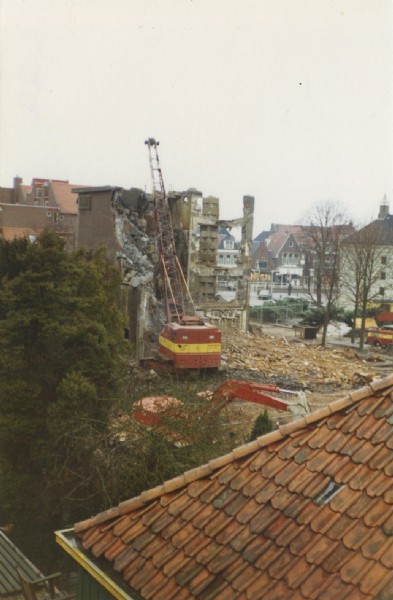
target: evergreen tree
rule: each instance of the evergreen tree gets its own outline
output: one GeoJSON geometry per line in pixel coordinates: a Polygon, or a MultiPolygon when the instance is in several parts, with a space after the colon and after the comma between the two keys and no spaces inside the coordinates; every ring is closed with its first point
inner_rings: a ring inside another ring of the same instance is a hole
{"type": "Polygon", "coordinates": [[[15,523],[15,530],[29,545],[29,550],[42,549],[42,559],[53,538],[53,530],[81,518],[104,506],[105,480],[96,472],[102,459],[112,403],[117,392],[124,349],[122,316],[116,304],[120,280],[116,269],[107,262],[103,250],[92,253],[80,250],[70,254],[65,251],[64,242],[53,233],[44,232],[34,244],[26,240],[0,241],[0,517],[2,521],[15,523]]]}
{"type": "Polygon", "coordinates": [[[274,423],[270,417],[266,408],[264,411],[258,415],[254,422],[253,428],[250,435],[250,441],[256,440],[259,437],[273,431],[274,427],[274,423]]]}

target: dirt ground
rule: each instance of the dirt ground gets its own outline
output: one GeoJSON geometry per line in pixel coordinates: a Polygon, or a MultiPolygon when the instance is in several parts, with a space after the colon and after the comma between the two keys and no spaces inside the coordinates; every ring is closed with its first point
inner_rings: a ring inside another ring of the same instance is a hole
{"type": "MultiPolygon", "coordinates": [[[[385,352],[368,348],[362,352],[351,346],[349,340],[338,335],[329,340],[330,344],[325,348],[321,347],[319,338],[312,340],[305,340],[301,338],[299,331],[289,327],[251,325],[249,333],[241,335],[223,331],[223,358],[226,364],[225,379],[236,379],[273,384],[288,390],[301,392],[306,399],[309,409],[313,411],[337,399],[346,396],[349,390],[361,387],[373,380],[391,373],[393,365],[393,357],[385,352]]],[[[228,418],[235,423],[249,423],[264,409],[260,405],[243,402],[234,402],[231,407],[232,415],[228,418]]],[[[291,413],[269,409],[269,414],[277,425],[294,419],[291,413]]],[[[291,402],[297,402],[296,396],[283,393],[276,395],[291,402]]]]}
{"type": "MultiPolygon", "coordinates": [[[[246,333],[222,330],[222,355],[224,368],[217,373],[180,375],[177,383],[181,387],[170,393],[183,401],[191,382],[197,392],[213,392],[225,381],[232,379],[262,384],[272,384],[293,393],[279,392],[273,394],[293,404],[305,403],[309,410],[313,411],[335,400],[346,396],[349,391],[363,386],[375,379],[391,373],[393,365],[393,356],[383,351],[369,348],[362,352],[351,345],[347,338],[343,338],[338,335],[330,338],[328,348],[321,347],[319,338],[312,340],[304,340],[294,328],[251,324],[250,331],[246,333]]],[[[227,405],[226,412],[226,419],[236,442],[243,443],[250,432],[255,418],[265,409],[263,405],[236,400],[227,405]]],[[[293,411],[280,411],[268,408],[268,412],[276,426],[294,419],[293,411]]],[[[163,374],[156,373],[156,383],[158,388],[155,393],[169,392],[169,386],[162,381],[163,374]]]]}

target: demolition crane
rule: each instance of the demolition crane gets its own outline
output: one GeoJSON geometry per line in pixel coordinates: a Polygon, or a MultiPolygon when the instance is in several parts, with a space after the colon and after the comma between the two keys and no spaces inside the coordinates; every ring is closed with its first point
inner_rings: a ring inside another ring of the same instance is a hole
{"type": "Polygon", "coordinates": [[[219,367],[221,362],[221,331],[204,317],[198,316],[178,258],[175,245],[171,215],[159,160],[158,149],[159,142],[153,138],[149,138],[144,142],[148,147],[153,190],[153,201],[158,254],[160,263],[162,282],[162,294],[166,320],[164,327],[159,336],[159,353],[161,357],[172,362],[174,366],[190,369],[219,367]]]}

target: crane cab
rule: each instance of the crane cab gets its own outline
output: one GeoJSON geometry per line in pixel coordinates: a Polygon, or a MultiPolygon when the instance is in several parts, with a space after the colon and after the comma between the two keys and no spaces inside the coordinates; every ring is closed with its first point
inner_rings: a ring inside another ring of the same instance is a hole
{"type": "Polygon", "coordinates": [[[199,368],[218,368],[221,363],[221,333],[219,329],[210,323],[201,321],[199,318],[191,318],[180,323],[174,322],[165,325],[159,337],[159,352],[166,360],[170,360],[176,367],[192,369],[199,368]]]}

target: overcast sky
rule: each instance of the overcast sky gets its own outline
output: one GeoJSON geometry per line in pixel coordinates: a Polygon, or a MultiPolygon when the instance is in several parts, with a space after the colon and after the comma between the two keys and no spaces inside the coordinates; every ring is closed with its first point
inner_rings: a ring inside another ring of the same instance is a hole
{"type": "Polygon", "coordinates": [[[166,186],[180,191],[192,187],[221,199],[221,218],[241,216],[243,195],[255,195],[255,234],[270,227],[270,222],[293,223],[299,221],[315,202],[333,201],[342,203],[357,223],[377,217],[379,204],[385,193],[393,212],[393,0],[1,0],[0,186],[10,187],[17,173],[29,184],[33,177],[64,179],[76,184],[152,188],[145,139],[150,136],[160,140],[160,159],[166,186]]]}

